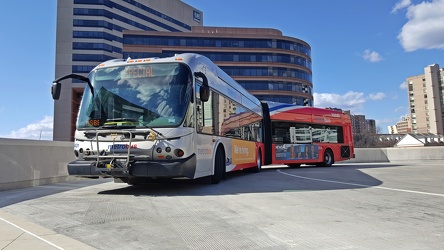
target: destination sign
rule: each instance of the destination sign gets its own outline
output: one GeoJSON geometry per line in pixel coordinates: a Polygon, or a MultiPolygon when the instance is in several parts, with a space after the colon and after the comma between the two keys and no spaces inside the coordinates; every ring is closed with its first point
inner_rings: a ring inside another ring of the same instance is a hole
{"type": "Polygon", "coordinates": [[[149,66],[145,66],[141,65],[142,66],[132,67],[128,67],[125,72],[124,77],[125,78],[139,78],[154,77],[153,68],[149,66]]]}

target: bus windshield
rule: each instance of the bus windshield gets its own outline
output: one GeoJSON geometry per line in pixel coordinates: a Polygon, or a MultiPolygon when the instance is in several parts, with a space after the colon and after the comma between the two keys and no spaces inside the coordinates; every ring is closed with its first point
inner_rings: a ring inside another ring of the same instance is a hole
{"type": "Polygon", "coordinates": [[[192,92],[192,76],[190,70],[185,64],[175,63],[160,63],[156,64],[150,63],[105,68],[93,70],[89,75],[94,95],[88,85],[85,88],[77,122],[77,126],[80,130],[95,127],[107,128],[154,127],[177,127],[183,122],[192,92]]]}

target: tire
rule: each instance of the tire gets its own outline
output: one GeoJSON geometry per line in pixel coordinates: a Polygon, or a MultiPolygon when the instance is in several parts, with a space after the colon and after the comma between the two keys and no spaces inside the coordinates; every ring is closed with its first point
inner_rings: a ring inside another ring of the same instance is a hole
{"type": "Polygon", "coordinates": [[[261,171],[262,169],[262,155],[260,150],[258,151],[257,160],[257,166],[255,167],[253,172],[257,173],[261,171]]]}
{"type": "Polygon", "coordinates": [[[217,184],[221,181],[225,174],[225,157],[222,149],[220,147],[216,150],[215,163],[214,174],[210,176],[210,183],[213,184],[217,184]]]}
{"type": "Polygon", "coordinates": [[[316,165],[318,166],[331,167],[334,162],[334,156],[331,150],[329,149],[328,149],[324,152],[323,162],[322,162],[319,164],[316,165]]]}

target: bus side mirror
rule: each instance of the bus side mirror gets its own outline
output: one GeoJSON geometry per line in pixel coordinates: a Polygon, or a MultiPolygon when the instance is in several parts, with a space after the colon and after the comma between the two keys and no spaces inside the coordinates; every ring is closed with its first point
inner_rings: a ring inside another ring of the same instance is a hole
{"type": "Polygon", "coordinates": [[[202,78],[202,82],[203,84],[200,88],[200,100],[203,102],[207,102],[209,98],[210,93],[208,83],[207,77],[201,72],[195,72],[194,75],[195,77],[202,78]]]}
{"type": "Polygon", "coordinates": [[[53,82],[53,84],[51,88],[51,93],[54,100],[58,100],[60,96],[61,88],[61,84],[58,82],[53,82]]]}
{"type": "Polygon", "coordinates": [[[207,102],[209,99],[209,86],[201,86],[200,91],[200,100],[203,102],[207,102]]]}
{"type": "Polygon", "coordinates": [[[81,76],[81,75],[74,74],[70,74],[61,77],[53,81],[53,84],[51,88],[51,93],[53,97],[54,100],[58,100],[60,96],[61,89],[61,85],[60,81],[67,79],[71,79],[72,78],[80,80],[86,82],[90,88],[92,94],[94,97],[94,89],[88,77],[81,76]]]}

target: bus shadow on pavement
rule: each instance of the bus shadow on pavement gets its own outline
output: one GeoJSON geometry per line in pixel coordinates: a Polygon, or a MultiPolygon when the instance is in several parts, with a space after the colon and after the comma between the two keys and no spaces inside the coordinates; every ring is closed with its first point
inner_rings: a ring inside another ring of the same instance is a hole
{"type": "Polygon", "coordinates": [[[394,164],[339,164],[332,167],[325,167],[305,166],[298,168],[290,168],[282,165],[274,166],[268,166],[258,173],[250,173],[242,171],[227,173],[227,178],[223,180],[218,184],[214,185],[209,184],[205,178],[192,180],[182,179],[177,179],[163,180],[151,183],[141,184],[134,186],[120,186],[114,189],[109,189],[101,191],[97,194],[108,195],[158,196],[195,196],[218,195],[227,195],[253,193],[288,192],[320,191],[331,190],[367,188],[382,185],[381,181],[361,171],[361,169],[372,168],[390,168],[402,166],[394,164]]]}

